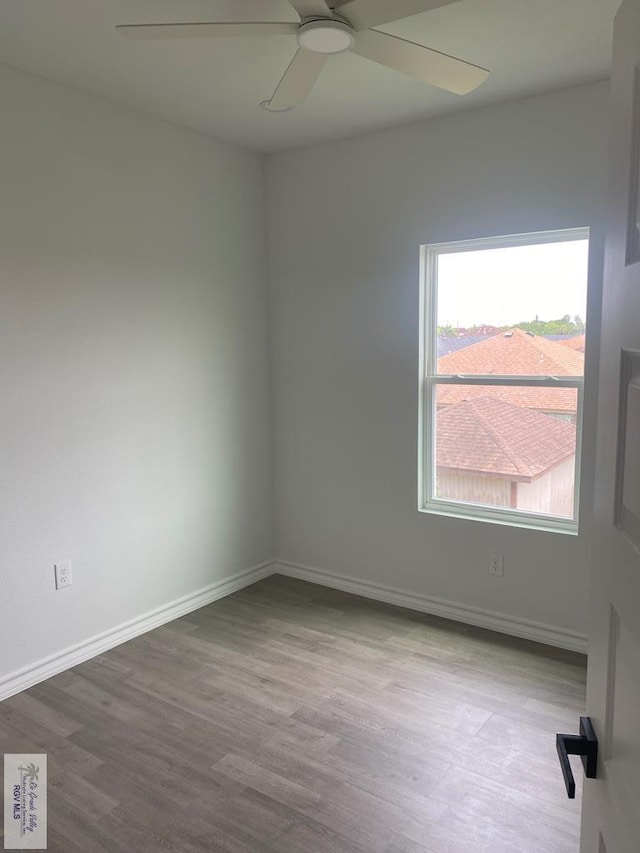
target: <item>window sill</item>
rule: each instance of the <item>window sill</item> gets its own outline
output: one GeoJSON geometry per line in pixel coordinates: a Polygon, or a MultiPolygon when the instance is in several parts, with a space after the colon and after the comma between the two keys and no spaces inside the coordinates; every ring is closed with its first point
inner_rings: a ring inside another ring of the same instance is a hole
{"type": "Polygon", "coordinates": [[[470,507],[438,501],[434,501],[418,507],[418,511],[424,514],[442,516],[457,519],[494,524],[543,532],[577,536],[579,532],[579,526],[577,521],[569,519],[553,519],[532,515],[507,513],[487,508],[470,507]]]}

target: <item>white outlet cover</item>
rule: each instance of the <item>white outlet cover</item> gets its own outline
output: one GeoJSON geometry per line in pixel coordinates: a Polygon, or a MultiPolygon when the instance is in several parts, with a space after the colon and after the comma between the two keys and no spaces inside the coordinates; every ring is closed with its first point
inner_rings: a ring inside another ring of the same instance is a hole
{"type": "Polygon", "coordinates": [[[501,577],[503,576],[504,568],[504,558],[502,554],[496,553],[491,553],[489,556],[489,570],[490,574],[501,577]]]}
{"type": "Polygon", "coordinates": [[[57,562],[54,566],[55,578],[55,586],[57,590],[64,588],[72,584],[72,571],[71,562],[68,560],[57,562]]]}

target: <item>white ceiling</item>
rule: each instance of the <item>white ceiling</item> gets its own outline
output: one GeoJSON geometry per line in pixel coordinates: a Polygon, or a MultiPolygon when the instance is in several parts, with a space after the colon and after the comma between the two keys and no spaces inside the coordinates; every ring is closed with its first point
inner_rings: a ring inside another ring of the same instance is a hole
{"type": "Polygon", "coordinates": [[[134,41],[117,36],[114,24],[227,19],[297,20],[286,0],[0,0],[0,61],[151,112],[175,122],[261,151],[272,151],[350,135],[507,99],[603,78],[609,75],[612,21],[620,0],[466,0],[389,25],[384,30],[491,69],[491,79],[472,94],[462,97],[442,92],[349,53],[331,57],[313,94],[304,105],[291,113],[273,114],[260,110],[257,103],[269,97],[296,49],[295,37],[201,39],[134,41]]]}

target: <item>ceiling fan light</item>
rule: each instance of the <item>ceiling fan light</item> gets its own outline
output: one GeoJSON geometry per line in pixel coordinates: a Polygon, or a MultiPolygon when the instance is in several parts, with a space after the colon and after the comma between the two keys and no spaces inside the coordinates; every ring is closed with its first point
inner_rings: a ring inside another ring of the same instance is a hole
{"type": "Polygon", "coordinates": [[[335,54],[350,50],[355,42],[354,31],[350,25],[345,22],[335,20],[325,19],[323,20],[312,20],[302,24],[297,33],[298,42],[301,48],[317,53],[326,54],[335,54]]]}

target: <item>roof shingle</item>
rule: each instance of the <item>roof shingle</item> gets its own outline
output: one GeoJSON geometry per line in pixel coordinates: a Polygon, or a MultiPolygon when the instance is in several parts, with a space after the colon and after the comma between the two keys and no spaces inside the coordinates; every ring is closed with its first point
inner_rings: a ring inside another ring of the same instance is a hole
{"type": "Polygon", "coordinates": [[[585,334],[576,336],[559,341],[560,345],[565,347],[579,352],[584,353],[585,349],[585,334]]]}
{"type": "Polygon", "coordinates": [[[436,425],[436,468],[505,477],[510,480],[530,481],[576,452],[576,429],[573,425],[544,414],[519,407],[494,396],[487,395],[476,399],[463,401],[438,411],[436,425]]]}
{"type": "Polygon", "coordinates": [[[584,369],[584,359],[581,353],[559,343],[520,329],[515,328],[438,358],[438,372],[444,374],[525,375],[582,376],[584,369]]]}
{"type": "MultiPolygon", "coordinates": [[[[438,374],[461,375],[582,376],[584,371],[584,357],[582,353],[545,338],[516,328],[463,348],[438,359],[438,374]]],[[[577,407],[577,395],[575,389],[516,387],[499,387],[490,388],[490,393],[509,403],[531,409],[547,412],[575,414],[577,407]]],[[[484,397],[490,387],[441,385],[438,388],[437,407],[452,405],[466,399],[484,397]]]]}

